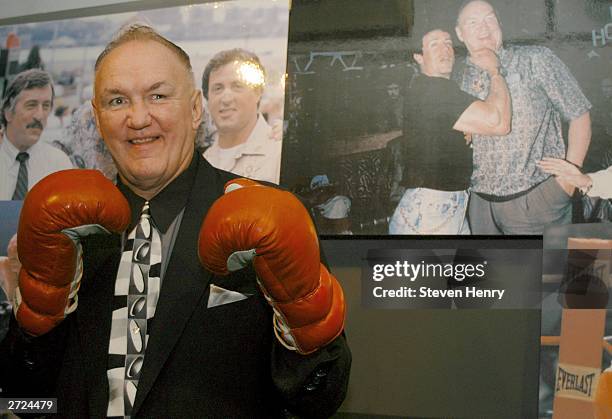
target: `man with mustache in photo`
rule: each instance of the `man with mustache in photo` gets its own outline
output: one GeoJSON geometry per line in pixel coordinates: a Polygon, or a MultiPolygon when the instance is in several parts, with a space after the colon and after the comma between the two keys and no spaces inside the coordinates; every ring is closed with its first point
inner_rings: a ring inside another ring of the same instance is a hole
{"type": "Polygon", "coordinates": [[[2,111],[0,117],[0,121],[4,129],[4,138],[0,145],[0,200],[23,200],[27,192],[40,180],[51,173],[73,167],[71,162],[67,155],[60,150],[46,143],[39,141],[42,133],[47,124],[47,119],[53,107],[54,91],[51,77],[47,72],[37,69],[31,69],[18,74],[13,81],[7,88],[2,103],[2,111]]]}

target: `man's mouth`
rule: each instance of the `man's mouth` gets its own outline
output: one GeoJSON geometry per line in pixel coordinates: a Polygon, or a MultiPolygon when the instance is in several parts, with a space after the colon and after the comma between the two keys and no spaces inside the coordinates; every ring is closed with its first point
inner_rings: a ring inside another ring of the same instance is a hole
{"type": "Polygon", "coordinates": [[[129,140],[129,143],[133,145],[138,145],[150,143],[159,139],[161,137],[157,136],[153,136],[151,137],[147,137],[137,138],[129,140]]]}

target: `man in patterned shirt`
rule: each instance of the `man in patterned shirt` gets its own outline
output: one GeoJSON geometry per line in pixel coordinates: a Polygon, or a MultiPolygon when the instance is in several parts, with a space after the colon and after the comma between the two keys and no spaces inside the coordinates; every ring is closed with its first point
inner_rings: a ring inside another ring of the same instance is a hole
{"type": "MultiPolygon", "coordinates": [[[[501,27],[495,10],[488,2],[479,0],[466,2],[458,14],[456,30],[459,40],[465,43],[469,54],[483,48],[489,48],[497,52],[512,100],[512,131],[506,136],[473,135],[474,167],[471,181],[473,193],[469,206],[470,223],[474,234],[542,234],[547,225],[571,223],[571,197],[575,187],[543,172],[535,163],[544,157],[563,158],[577,166],[581,167],[590,142],[591,128],[589,112],[591,105],[564,63],[547,48],[539,46],[515,46],[503,47],[501,27]],[[562,134],[561,119],[569,122],[568,145],[566,149],[562,134]]],[[[487,73],[471,63],[468,55],[465,69],[458,76],[461,89],[482,99],[488,94],[490,81],[487,73]]]]}

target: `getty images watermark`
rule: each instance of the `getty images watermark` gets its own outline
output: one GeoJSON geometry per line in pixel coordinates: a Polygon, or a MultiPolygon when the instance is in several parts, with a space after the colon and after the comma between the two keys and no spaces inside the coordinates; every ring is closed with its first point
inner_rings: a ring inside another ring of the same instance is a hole
{"type": "Polygon", "coordinates": [[[546,251],[530,249],[369,249],[362,270],[362,303],[365,307],[386,309],[419,308],[446,308],[539,309],[544,295],[557,294],[561,306],[576,308],[589,308],[604,307],[609,304],[608,291],[610,286],[602,278],[610,278],[607,262],[602,264],[597,258],[580,256],[573,251],[546,251]],[[543,260],[546,269],[554,272],[543,272],[543,260]]]}

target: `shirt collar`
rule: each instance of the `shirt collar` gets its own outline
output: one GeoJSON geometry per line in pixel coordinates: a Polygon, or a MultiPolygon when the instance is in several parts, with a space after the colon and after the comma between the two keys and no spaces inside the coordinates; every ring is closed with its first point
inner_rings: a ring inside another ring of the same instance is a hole
{"type": "MultiPolygon", "coordinates": [[[[507,48],[502,45],[498,53],[497,53],[500,65],[503,68],[507,67],[511,60],[512,54],[511,47],[507,48]]],[[[467,65],[483,73],[487,72],[471,62],[468,55],[465,59],[467,65]]]]}
{"type": "MultiPolygon", "coordinates": [[[[16,158],[19,152],[20,152],[8,138],[5,132],[3,138],[1,147],[7,154],[12,162],[16,161],[16,158]]],[[[36,143],[25,151],[31,156],[32,152],[40,139],[36,143]]]]}
{"type": "MultiPolygon", "coordinates": [[[[194,182],[198,166],[199,159],[195,151],[191,161],[187,169],[178,176],[168,185],[154,197],[149,200],[151,216],[157,228],[161,234],[165,234],[171,224],[186,205],[194,182]]],[[[135,193],[117,177],[117,185],[119,189],[127,199],[131,209],[131,223],[128,231],[131,231],[138,222],[142,208],[146,200],[135,193]]]]}
{"type": "Polygon", "coordinates": [[[270,140],[271,134],[270,132],[271,128],[267,123],[262,114],[258,114],[257,122],[246,141],[238,156],[248,154],[265,154],[265,142],[270,140]]]}
{"type": "Polygon", "coordinates": [[[513,54],[512,53],[512,49],[508,48],[506,48],[502,46],[498,54],[499,59],[500,63],[500,66],[504,68],[508,66],[511,60],[513,54]]]}

